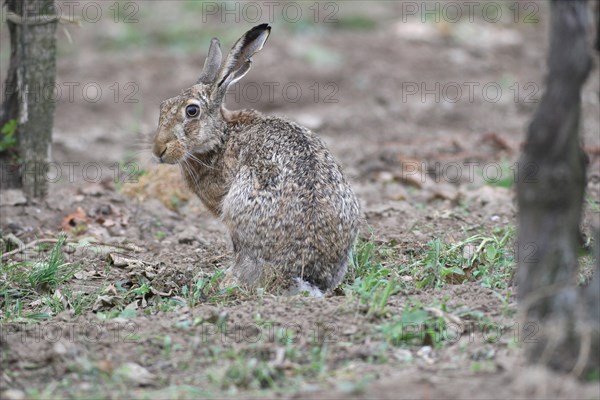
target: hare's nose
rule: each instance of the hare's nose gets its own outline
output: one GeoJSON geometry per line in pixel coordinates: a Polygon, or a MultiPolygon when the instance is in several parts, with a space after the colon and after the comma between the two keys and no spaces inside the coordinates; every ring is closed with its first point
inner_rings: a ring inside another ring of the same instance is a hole
{"type": "Polygon", "coordinates": [[[162,158],[165,153],[166,153],[167,149],[166,146],[164,150],[163,150],[159,156],[159,159],[160,163],[164,163],[163,159],[162,158]]]}
{"type": "Polygon", "coordinates": [[[168,146],[159,143],[155,143],[152,152],[154,157],[156,161],[160,163],[164,163],[163,159],[161,158],[165,155],[168,146]]]}

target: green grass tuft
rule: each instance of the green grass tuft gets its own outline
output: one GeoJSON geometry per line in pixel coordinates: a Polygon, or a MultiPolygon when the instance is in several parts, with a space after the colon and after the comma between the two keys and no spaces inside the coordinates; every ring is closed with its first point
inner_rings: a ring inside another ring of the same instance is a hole
{"type": "Polygon", "coordinates": [[[367,306],[367,315],[374,317],[378,317],[386,314],[386,306],[390,297],[401,289],[394,270],[385,265],[386,260],[393,257],[393,249],[387,246],[377,246],[373,240],[366,241],[362,240],[358,240],[355,244],[351,256],[351,261],[348,273],[343,288],[346,295],[350,297],[355,297],[359,299],[360,303],[367,306]]]}
{"type": "Polygon", "coordinates": [[[405,308],[400,316],[393,319],[389,322],[380,326],[379,328],[388,342],[395,346],[408,345],[426,345],[439,346],[442,342],[444,329],[446,325],[443,317],[437,317],[433,316],[420,304],[414,304],[405,308]]]}
{"type": "MultiPolygon", "coordinates": [[[[66,262],[63,255],[62,248],[66,241],[66,235],[61,234],[52,248],[48,257],[41,261],[16,263],[0,263],[0,274],[3,278],[0,284],[0,312],[2,320],[39,319],[49,318],[48,312],[57,313],[64,310],[65,294],[74,295],[67,289],[63,294],[58,290],[59,286],[70,280],[79,269],[79,265],[66,262]],[[40,312],[41,307],[48,311],[40,312]],[[31,307],[31,303],[38,304],[31,307]]],[[[90,301],[80,294],[68,302],[80,306],[90,301]]]]}
{"type": "Polygon", "coordinates": [[[448,244],[436,238],[428,243],[423,257],[418,259],[400,271],[412,275],[415,280],[417,288],[434,287],[441,287],[448,283],[458,284],[467,281],[480,281],[483,287],[495,289],[500,289],[508,287],[514,271],[514,256],[512,246],[514,235],[514,228],[498,228],[490,235],[477,234],[454,244],[448,244]]]}

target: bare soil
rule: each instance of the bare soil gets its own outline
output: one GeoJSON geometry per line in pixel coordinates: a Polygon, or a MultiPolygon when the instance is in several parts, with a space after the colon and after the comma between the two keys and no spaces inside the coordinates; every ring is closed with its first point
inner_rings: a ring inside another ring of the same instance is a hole
{"type": "MultiPolygon", "coordinates": [[[[85,398],[195,398],[199,397],[360,398],[600,398],[598,381],[588,382],[525,365],[522,356],[524,338],[531,337],[516,313],[514,285],[494,290],[482,287],[480,280],[420,289],[404,274],[402,290],[390,297],[384,315],[369,315],[359,300],[342,290],[327,298],[279,297],[272,293],[251,292],[215,302],[205,297],[190,307],[181,289],[226,268],[232,256],[225,228],[183,186],[178,168],[150,164],[149,145],[157,120],[160,102],[192,84],[202,65],[210,36],[219,34],[225,49],[252,23],[203,19],[201,6],[171,1],[139,4],[137,24],[114,23],[108,1],[102,4],[103,19],[79,27],[67,26],[72,44],[59,28],[58,80],[64,90],[57,104],[52,159],[63,176],[51,184],[48,198],[23,204],[3,195],[0,230],[3,237],[12,233],[25,243],[41,238],[55,238],[65,229],[71,242],[88,238],[114,247],[68,249],[64,257],[82,268],[60,289],[98,295],[93,305],[77,316],[69,301],[64,311],[38,322],[5,321],[1,326],[1,398],[85,398]],[[393,345],[386,340],[382,328],[412,304],[423,305],[458,318],[462,331],[452,340],[393,345]],[[258,374],[262,362],[275,384],[262,389],[233,374],[237,370],[258,374]],[[147,283],[152,291],[125,305],[123,293],[147,283]],[[95,103],[80,89],[91,83],[102,89],[102,97],[95,103]],[[79,82],[71,100],[65,82],[79,82]],[[118,253],[127,260],[116,263],[113,254],[118,253]]],[[[276,16],[272,34],[243,83],[228,96],[229,108],[251,107],[267,113],[285,115],[309,126],[323,137],[349,177],[361,201],[364,219],[361,237],[393,250],[384,263],[398,270],[424,254],[428,241],[437,238],[450,245],[475,234],[516,226],[516,204],[511,179],[528,122],[542,93],[549,17],[547,2],[534,2],[538,22],[513,22],[511,14],[494,24],[477,15],[472,22],[466,15],[458,22],[423,22],[418,18],[404,18],[402,2],[336,2],[338,23],[287,23],[276,16]],[[302,88],[297,102],[292,91],[282,92],[285,85],[302,88]],[[275,88],[271,99],[265,81],[275,88]]],[[[600,129],[598,116],[600,85],[597,60],[583,94],[582,139],[590,159],[585,218],[582,229],[589,238],[592,225],[600,226],[600,129]]],[[[0,53],[3,79],[8,55],[8,34],[3,22],[0,53]]],[[[14,261],[48,256],[31,248],[10,258],[14,261]]]]}

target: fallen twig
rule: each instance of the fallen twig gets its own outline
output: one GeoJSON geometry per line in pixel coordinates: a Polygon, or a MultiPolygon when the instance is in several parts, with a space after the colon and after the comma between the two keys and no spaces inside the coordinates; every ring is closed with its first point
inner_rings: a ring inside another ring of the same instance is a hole
{"type": "MultiPolygon", "coordinates": [[[[0,256],[0,260],[4,261],[6,259],[12,255],[17,254],[35,246],[39,244],[46,243],[58,243],[59,239],[48,238],[44,239],[38,239],[28,243],[23,246],[3,254],[0,256]]],[[[135,249],[127,246],[116,244],[112,244],[101,242],[90,242],[89,245],[96,246],[100,246],[117,248],[126,250],[131,251],[135,251],[135,249]]],[[[75,244],[80,245],[81,243],[74,241],[65,241],[65,244],[75,244]]]]}

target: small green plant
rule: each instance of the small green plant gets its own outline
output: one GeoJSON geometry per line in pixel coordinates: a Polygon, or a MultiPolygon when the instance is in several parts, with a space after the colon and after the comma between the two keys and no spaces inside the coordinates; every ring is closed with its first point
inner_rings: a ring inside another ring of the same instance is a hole
{"type": "Polygon", "coordinates": [[[184,304],[176,299],[170,298],[161,298],[161,299],[156,305],[156,309],[161,312],[170,312],[175,310],[182,305],[184,304]]]}
{"type": "Polygon", "coordinates": [[[366,275],[373,267],[373,265],[376,253],[376,245],[373,240],[367,241],[360,239],[358,239],[354,244],[351,254],[351,261],[349,270],[347,274],[347,280],[353,280],[357,277],[366,275]]]}
{"type": "Polygon", "coordinates": [[[318,376],[324,373],[327,369],[327,356],[328,350],[326,345],[318,346],[314,345],[312,348],[310,354],[310,362],[306,370],[311,374],[318,376]]]}
{"type": "Polygon", "coordinates": [[[385,312],[385,308],[391,295],[397,293],[400,289],[400,285],[396,279],[390,276],[393,274],[393,270],[384,266],[384,260],[392,256],[393,250],[386,246],[378,247],[373,240],[367,241],[360,240],[355,243],[351,256],[351,261],[349,271],[344,288],[346,295],[358,297],[361,303],[367,305],[367,315],[374,317],[382,316],[385,312]]]}
{"type": "Polygon", "coordinates": [[[12,119],[6,122],[0,131],[2,134],[2,138],[0,141],[0,152],[3,152],[14,147],[17,143],[16,136],[17,123],[16,119],[12,119]]]}
{"type": "Polygon", "coordinates": [[[78,265],[66,262],[63,256],[62,248],[66,241],[66,236],[62,233],[50,250],[50,254],[45,259],[38,261],[28,261],[17,263],[10,263],[0,262],[0,318],[4,320],[37,319],[44,319],[49,317],[48,312],[56,313],[64,310],[66,304],[81,306],[83,302],[83,295],[78,295],[73,298],[73,294],[66,288],[61,288],[62,292],[56,289],[72,278],[79,269],[78,265]]]}
{"type": "Polygon", "coordinates": [[[170,198],[171,207],[176,210],[177,209],[181,206],[181,202],[180,198],[176,195],[172,195],[170,198]]]}
{"type": "Polygon", "coordinates": [[[386,286],[380,286],[372,292],[372,296],[367,313],[367,316],[377,317],[382,316],[386,314],[386,306],[391,295],[395,294],[399,291],[400,287],[399,283],[395,280],[389,279],[385,285],[386,286]]]}
{"type": "Polygon", "coordinates": [[[442,334],[444,332],[445,324],[444,318],[432,316],[421,304],[414,304],[405,308],[399,318],[397,317],[390,322],[380,326],[381,331],[388,342],[395,346],[406,345],[419,345],[428,344],[436,346],[441,344],[443,339],[442,334]]]}
{"type": "Polygon", "coordinates": [[[483,372],[486,368],[485,362],[475,361],[471,363],[471,370],[474,374],[475,373],[483,372]]]}
{"type": "Polygon", "coordinates": [[[516,312],[516,308],[515,307],[511,307],[511,301],[510,303],[512,293],[511,290],[507,290],[506,295],[504,296],[497,291],[494,290],[493,293],[502,303],[502,311],[501,309],[502,314],[506,315],[507,316],[512,316],[516,312]]]}
{"type": "Polygon", "coordinates": [[[231,286],[223,288],[219,287],[221,282],[225,275],[223,271],[219,270],[209,277],[200,277],[191,287],[185,286],[181,287],[182,295],[187,301],[188,307],[193,307],[201,303],[217,303],[225,301],[234,295],[236,291],[241,290],[238,286],[231,286]]]}
{"type": "Polygon", "coordinates": [[[53,293],[54,294],[44,296],[42,299],[42,303],[48,307],[53,315],[59,314],[61,312],[65,310],[65,302],[61,292],[58,290],[53,293]]]}
{"type": "Polygon", "coordinates": [[[66,287],[63,291],[63,295],[67,300],[72,312],[74,316],[80,315],[92,307],[97,297],[98,293],[73,292],[70,288],[66,287]]]}
{"type": "Polygon", "coordinates": [[[501,187],[509,189],[513,187],[515,180],[514,178],[515,176],[514,164],[510,162],[505,160],[500,163],[499,168],[489,169],[489,172],[486,168],[480,172],[486,184],[490,186],[497,187],[501,187]]]}
{"type": "Polygon", "coordinates": [[[275,382],[283,377],[282,372],[267,362],[253,357],[246,359],[242,357],[237,357],[229,367],[225,371],[220,381],[222,389],[236,388],[243,389],[268,389],[275,387],[275,382]]]}
{"type": "Polygon", "coordinates": [[[471,262],[474,269],[473,274],[473,278],[480,279],[483,287],[494,289],[502,289],[507,288],[514,272],[515,264],[513,250],[511,246],[514,238],[514,228],[507,228],[505,229],[495,229],[492,236],[482,238],[476,250],[471,262]]]}
{"type": "Polygon", "coordinates": [[[60,284],[71,278],[76,273],[76,268],[71,264],[65,262],[62,252],[62,247],[66,241],[66,235],[61,234],[53,247],[49,259],[42,261],[33,263],[28,278],[31,287],[37,290],[43,290],[54,289],[60,284]]]}
{"type": "Polygon", "coordinates": [[[166,335],[163,340],[162,346],[163,348],[163,357],[166,359],[170,359],[172,354],[173,345],[172,343],[172,339],[170,335],[166,335]]]}
{"type": "Polygon", "coordinates": [[[448,283],[459,283],[469,280],[480,280],[482,286],[494,289],[507,288],[514,270],[514,259],[510,245],[514,236],[513,228],[503,229],[498,228],[489,236],[478,234],[451,245],[445,243],[439,239],[434,239],[428,243],[424,256],[400,271],[410,273],[415,280],[417,288],[432,287],[440,287],[448,283]]]}
{"type": "Polygon", "coordinates": [[[20,298],[15,295],[9,297],[8,291],[5,291],[2,300],[2,309],[0,321],[21,321],[42,320],[50,317],[49,313],[35,312],[24,312],[23,307],[23,303],[20,298]]]}
{"type": "Polygon", "coordinates": [[[140,286],[131,290],[134,294],[143,297],[147,295],[147,294],[151,292],[151,288],[148,282],[143,282],[140,286]]]}
{"type": "Polygon", "coordinates": [[[458,254],[454,254],[453,249],[449,249],[438,239],[434,239],[428,243],[428,249],[423,260],[418,262],[422,268],[421,276],[416,285],[419,288],[431,286],[442,286],[447,277],[454,274],[460,276],[464,275],[462,264],[458,258],[458,254]],[[450,258],[454,258],[458,262],[448,263],[450,258]]]}

